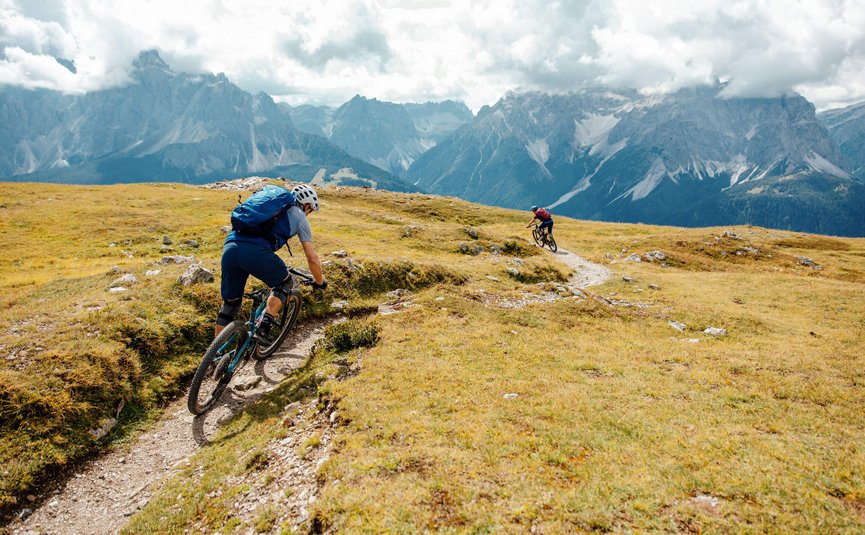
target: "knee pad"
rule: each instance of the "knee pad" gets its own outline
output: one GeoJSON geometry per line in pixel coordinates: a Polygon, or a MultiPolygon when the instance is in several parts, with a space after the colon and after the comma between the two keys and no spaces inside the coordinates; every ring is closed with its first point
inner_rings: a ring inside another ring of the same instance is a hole
{"type": "Polygon", "coordinates": [[[273,288],[272,295],[278,298],[284,306],[288,296],[291,292],[293,287],[293,281],[291,276],[289,275],[281,284],[273,288]]]}
{"type": "Polygon", "coordinates": [[[224,300],[218,314],[216,323],[220,326],[226,326],[233,321],[240,309],[242,298],[238,298],[231,300],[224,300]]]}

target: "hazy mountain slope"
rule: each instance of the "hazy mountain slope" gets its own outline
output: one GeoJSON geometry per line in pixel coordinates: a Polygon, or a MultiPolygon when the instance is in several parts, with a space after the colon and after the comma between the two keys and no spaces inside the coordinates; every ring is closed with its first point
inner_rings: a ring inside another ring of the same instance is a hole
{"type": "Polygon", "coordinates": [[[326,177],[346,168],[382,187],[398,190],[414,189],[375,167],[351,157],[322,138],[299,131],[267,94],[250,95],[228,81],[224,75],[196,75],[173,72],[154,51],[144,53],[136,60],[132,83],[123,87],[72,97],[46,91],[3,90],[0,95],[0,139],[4,140],[0,172],[6,180],[27,180],[104,183],[139,181],[179,181],[196,182],[254,174],[267,175],[292,174],[292,178],[310,180],[323,169],[326,177]]]}
{"type": "Polygon", "coordinates": [[[278,108],[290,116],[293,122],[298,129],[304,132],[328,138],[332,129],[332,117],[335,109],[327,106],[320,106],[304,105],[293,107],[284,103],[277,103],[278,108]]]}
{"type": "Polygon", "coordinates": [[[831,137],[839,147],[848,170],[856,177],[860,179],[865,179],[865,102],[848,107],[821,112],[818,117],[828,130],[831,137]]]}
{"type": "Polygon", "coordinates": [[[403,175],[414,160],[450,133],[472,120],[472,113],[462,102],[449,101],[420,104],[398,104],[366,98],[358,95],[338,108],[299,106],[288,110],[298,128],[306,132],[324,136],[350,154],[399,176],[403,175]]]}
{"type": "Polygon", "coordinates": [[[406,173],[406,179],[434,192],[457,195],[478,202],[523,208],[534,204],[551,206],[555,212],[581,218],[686,225],[750,223],[775,227],[857,235],[865,233],[861,212],[865,195],[862,184],[841,168],[841,153],[816,118],[812,104],[798,96],[775,99],[725,99],[720,97],[721,86],[679,91],[673,95],[646,97],[630,92],[597,89],[569,95],[509,94],[492,107],[483,109],[472,124],[461,129],[419,158],[406,173]],[[779,189],[771,183],[773,178],[796,182],[779,189]],[[759,206],[777,206],[764,213],[759,206]]]}

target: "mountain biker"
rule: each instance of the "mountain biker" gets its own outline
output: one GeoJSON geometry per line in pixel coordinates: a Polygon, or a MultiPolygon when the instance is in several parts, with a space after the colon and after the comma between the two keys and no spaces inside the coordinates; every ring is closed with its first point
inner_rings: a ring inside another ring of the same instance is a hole
{"type": "Polygon", "coordinates": [[[534,215],[527,228],[531,227],[536,220],[542,221],[538,228],[546,232],[552,237],[553,221],[552,215],[545,208],[541,208],[537,206],[532,206],[531,209],[534,215]]]}
{"type": "Polygon", "coordinates": [[[314,211],[319,211],[318,197],[314,189],[306,184],[299,184],[291,190],[295,197],[295,204],[278,216],[272,227],[274,241],[261,236],[253,236],[231,231],[225,239],[221,262],[222,275],[221,292],[223,303],[218,313],[215,330],[217,335],[234,319],[240,309],[245,285],[250,274],[256,277],[272,289],[267,301],[265,313],[255,335],[256,340],[266,345],[271,344],[270,329],[274,322],[274,318],[284,304],[292,288],[292,280],[284,261],[275,253],[293,236],[298,236],[314,280],[313,289],[325,289],[328,283],[323,277],[321,263],[313,245],[311,229],[307,217],[314,211]]]}

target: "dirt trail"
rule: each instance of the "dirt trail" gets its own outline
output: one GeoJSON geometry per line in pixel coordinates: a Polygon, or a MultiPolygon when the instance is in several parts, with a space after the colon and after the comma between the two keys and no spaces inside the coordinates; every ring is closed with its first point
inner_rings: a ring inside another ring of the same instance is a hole
{"type": "MultiPolygon", "coordinates": [[[[128,444],[89,462],[75,474],[52,490],[27,518],[14,520],[6,527],[14,534],[41,533],[64,534],[99,533],[116,533],[125,525],[130,516],[146,505],[161,483],[184,466],[199,448],[207,444],[216,431],[243,407],[275,388],[280,382],[305,360],[316,340],[322,337],[325,321],[299,326],[274,356],[263,362],[249,361],[239,372],[217,407],[201,417],[194,417],[187,411],[185,395],[166,408],[162,420],[128,444]],[[258,377],[260,382],[248,390],[241,391],[235,388],[258,377]]],[[[322,452],[322,459],[301,460],[293,458],[289,449],[296,441],[290,437],[273,446],[287,450],[279,456],[287,460],[279,472],[278,483],[303,489],[301,500],[314,500],[314,474],[309,461],[319,464],[327,454],[322,452]]],[[[613,276],[612,270],[560,248],[554,255],[575,271],[567,282],[570,288],[582,288],[601,284],[613,276]]],[[[302,503],[292,506],[294,521],[306,516],[302,503]]],[[[252,504],[239,504],[240,513],[253,511],[252,504]]]]}
{"type": "Polygon", "coordinates": [[[578,288],[583,288],[602,284],[607,280],[613,276],[613,272],[605,266],[591,262],[569,251],[559,248],[554,254],[556,258],[564,263],[574,270],[568,281],[569,285],[578,288]]]}
{"type": "Polygon", "coordinates": [[[151,429],[139,436],[128,446],[119,448],[90,462],[48,494],[41,505],[25,519],[16,519],[6,527],[14,534],[47,533],[55,534],[116,533],[125,525],[129,517],[145,505],[161,482],[180,469],[197,450],[208,442],[218,429],[243,407],[273,389],[306,359],[315,341],[323,336],[324,321],[298,326],[275,355],[263,362],[249,361],[240,371],[222,397],[221,403],[208,413],[195,418],[186,409],[186,397],[177,400],[165,409],[163,419],[151,429]],[[245,391],[237,391],[236,386],[257,378],[261,378],[257,385],[245,391]]]}

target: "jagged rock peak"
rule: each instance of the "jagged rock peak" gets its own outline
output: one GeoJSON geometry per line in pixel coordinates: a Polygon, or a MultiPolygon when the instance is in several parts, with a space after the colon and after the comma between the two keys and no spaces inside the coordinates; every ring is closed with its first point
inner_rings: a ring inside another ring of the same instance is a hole
{"type": "Polygon", "coordinates": [[[366,97],[359,94],[357,94],[348,102],[351,103],[357,103],[374,102],[378,102],[376,98],[374,98],[370,99],[366,97]]]}
{"type": "Polygon", "coordinates": [[[149,49],[141,52],[137,58],[133,62],[133,66],[135,69],[156,68],[167,71],[171,71],[170,67],[163,60],[156,49],[149,49]]]}

